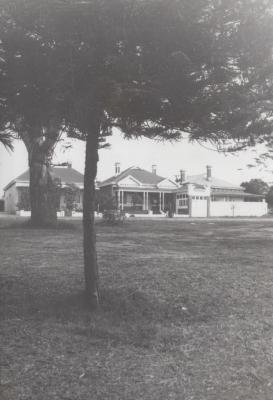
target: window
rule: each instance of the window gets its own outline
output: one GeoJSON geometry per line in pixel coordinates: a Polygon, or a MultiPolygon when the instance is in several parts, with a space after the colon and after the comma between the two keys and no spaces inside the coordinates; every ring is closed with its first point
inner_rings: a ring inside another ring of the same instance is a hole
{"type": "Polygon", "coordinates": [[[179,200],[178,206],[180,207],[184,207],[188,206],[188,202],[187,199],[181,199],[183,200],[179,200]]]}

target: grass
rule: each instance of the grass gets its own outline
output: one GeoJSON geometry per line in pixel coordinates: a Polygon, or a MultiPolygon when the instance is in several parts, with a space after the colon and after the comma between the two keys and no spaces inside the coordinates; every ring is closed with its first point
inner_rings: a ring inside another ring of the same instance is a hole
{"type": "Polygon", "coordinates": [[[98,256],[100,267],[102,302],[100,311],[92,315],[84,306],[82,299],[83,278],[81,222],[76,222],[58,229],[41,231],[2,218],[0,222],[1,278],[0,288],[1,306],[1,385],[0,400],[7,400],[109,400],[271,400],[273,396],[273,251],[273,221],[260,220],[246,221],[172,220],[150,221],[131,221],[119,226],[97,225],[98,256]]]}

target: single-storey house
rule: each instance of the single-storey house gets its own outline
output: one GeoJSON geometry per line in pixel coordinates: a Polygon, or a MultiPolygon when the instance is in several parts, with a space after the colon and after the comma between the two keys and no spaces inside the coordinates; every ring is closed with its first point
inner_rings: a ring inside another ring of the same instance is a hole
{"type": "Polygon", "coordinates": [[[100,193],[113,198],[118,209],[131,214],[162,214],[168,209],[174,206],[175,202],[175,193],[178,188],[177,183],[170,179],[158,175],[154,164],[152,168],[151,172],[135,166],[133,166],[121,172],[119,163],[115,163],[115,174],[111,177],[99,183],[99,187],[100,193]]]}
{"type": "MultiPolygon", "coordinates": [[[[74,169],[70,163],[66,163],[65,165],[59,166],[51,166],[51,172],[53,179],[58,179],[63,189],[69,185],[75,185],[79,189],[75,195],[74,207],[78,210],[82,210],[83,200],[83,195],[84,177],[81,173],[74,169]]],[[[5,210],[7,213],[14,214],[19,210],[21,202],[26,190],[29,186],[29,169],[7,184],[4,188],[4,194],[5,210]]],[[[63,212],[66,208],[66,198],[63,190],[61,190],[60,199],[59,210],[63,212]]]]}
{"type": "Polygon", "coordinates": [[[117,208],[131,214],[165,214],[168,210],[172,212],[174,216],[205,217],[238,216],[261,216],[267,213],[267,204],[263,196],[248,193],[241,187],[212,176],[212,169],[209,165],[203,174],[187,176],[184,170],[180,170],[180,175],[174,180],[169,178],[165,178],[157,174],[155,164],[151,172],[138,167],[132,167],[120,172],[120,163],[115,163],[115,174],[111,177],[99,183],[99,188],[100,192],[113,198],[117,208]]]}
{"type": "Polygon", "coordinates": [[[176,213],[179,215],[186,215],[196,217],[206,217],[213,216],[217,217],[226,216],[260,216],[265,215],[268,211],[264,196],[248,193],[241,187],[212,176],[212,170],[211,166],[207,166],[205,174],[187,176],[184,170],[180,170],[179,183],[179,188],[176,193],[176,213]]]}

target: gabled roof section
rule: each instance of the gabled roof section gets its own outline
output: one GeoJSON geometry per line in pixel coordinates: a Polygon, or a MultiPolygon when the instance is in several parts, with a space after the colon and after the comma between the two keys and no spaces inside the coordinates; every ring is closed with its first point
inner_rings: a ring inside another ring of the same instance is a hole
{"type": "Polygon", "coordinates": [[[243,187],[242,189],[241,187],[220,179],[212,177],[208,181],[206,174],[199,174],[201,175],[196,175],[188,176],[185,183],[192,183],[200,185],[209,186],[213,188],[215,187],[220,188],[232,188],[236,189],[240,191],[243,191],[243,187]]]}
{"type": "Polygon", "coordinates": [[[177,183],[175,183],[172,179],[166,178],[164,179],[157,184],[158,188],[175,189],[179,188],[178,187],[177,183]]]}
{"type": "Polygon", "coordinates": [[[127,175],[118,182],[118,185],[123,186],[123,185],[128,186],[141,186],[141,182],[140,182],[136,179],[130,175],[127,175]]]}
{"type": "MultiPolygon", "coordinates": [[[[78,171],[71,167],[59,167],[55,166],[50,168],[53,178],[58,178],[60,179],[62,183],[70,184],[74,183],[75,184],[83,184],[84,180],[84,175],[82,174],[78,171]]],[[[5,186],[4,190],[6,190],[15,183],[18,183],[29,182],[29,169],[23,173],[16,178],[14,179],[5,186]]]]}
{"type": "Polygon", "coordinates": [[[117,184],[121,181],[128,176],[130,176],[143,185],[156,185],[160,182],[166,179],[156,174],[140,168],[138,167],[130,167],[122,172],[118,175],[117,176],[113,176],[100,183],[100,187],[117,184]]]}

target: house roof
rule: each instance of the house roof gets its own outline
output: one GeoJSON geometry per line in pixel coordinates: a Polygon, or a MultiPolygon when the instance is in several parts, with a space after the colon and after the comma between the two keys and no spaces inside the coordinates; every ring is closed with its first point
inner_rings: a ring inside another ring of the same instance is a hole
{"type": "MultiPolygon", "coordinates": [[[[70,184],[74,183],[75,184],[83,184],[84,180],[84,175],[79,172],[73,168],[72,167],[62,166],[55,166],[50,168],[51,173],[53,178],[58,178],[60,179],[62,183],[70,184]]],[[[17,177],[7,184],[4,188],[4,190],[6,190],[15,183],[18,183],[29,182],[29,169],[17,177]]]]}
{"type": "Polygon", "coordinates": [[[243,192],[243,188],[240,187],[221,179],[211,177],[209,181],[206,174],[200,174],[198,175],[194,175],[188,176],[185,182],[186,183],[191,183],[198,184],[206,186],[221,188],[233,188],[243,192]]]}
{"type": "Polygon", "coordinates": [[[212,191],[212,195],[216,197],[219,196],[225,196],[230,195],[233,197],[240,197],[257,198],[261,199],[265,197],[262,195],[254,194],[246,192],[245,193],[243,189],[242,191],[236,190],[238,191],[232,190],[230,190],[226,189],[228,190],[218,191],[212,191]]]}
{"type": "Polygon", "coordinates": [[[119,184],[117,183],[128,176],[131,176],[139,182],[144,185],[156,185],[160,182],[166,179],[156,174],[140,168],[138,167],[130,167],[119,174],[115,176],[113,176],[103,181],[99,184],[100,187],[110,185],[119,184]]]}

